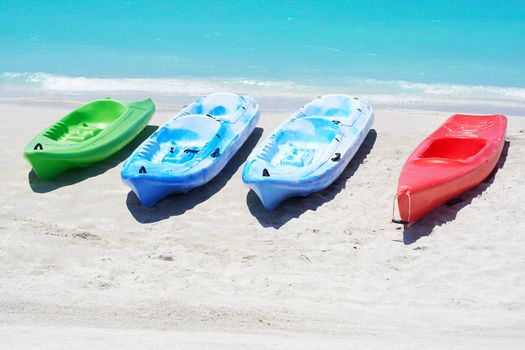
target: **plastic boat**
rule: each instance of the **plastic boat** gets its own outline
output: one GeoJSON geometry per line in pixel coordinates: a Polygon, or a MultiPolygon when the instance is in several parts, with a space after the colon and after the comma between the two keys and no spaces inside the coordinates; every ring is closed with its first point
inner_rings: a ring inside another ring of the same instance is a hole
{"type": "Polygon", "coordinates": [[[263,144],[252,153],[246,162],[243,171],[243,182],[257,194],[265,208],[272,210],[288,197],[305,196],[325,188],[338,178],[355,154],[367,135],[373,123],[373,110],[367,102],[344,95],[326,95],[308,103],[280,125],[263,144]]]}
{"type": "Polygon", "coordinates": [[[219,173],[240,148],[255,128],[259,117],[259,108],[254,99],[248,96],[242,97],[229,93],[217,93],[199,99],[186,107],[176,116],[160,128],[139,146],[123,165],[121,176],[123,181],[132,188],[143,205],[150,207],[155,205],[162,198],[173,193],[183,193],[208,182],[219,173]]]}
{"type": "Polygon", "coordinates": [[[43,179],[49,180],[55,178],[66,170],[79,167],[87,167],[110,156],[118,151],[136,137],[147,125],[156,109],[151,99],[129,103],[123,103],[110,99],[104,99],[89,103],[72,112],[39,134],[28,143],[24,150],[24,156],[30,163],[37,176],[43,179]]]}
{"type": "Polygon", "coordinates": [[[393,220],[405,224],[412,224],[434,209],[449,201],[457,198],[464,192],[476,186],[491,174],[497,163],[503,148],[506,134],[507,118],[502,115],[478,116],[456,114],[451,117],[428,137],[420,143],[407,160],[401,172],[398,184],[397,199],[401,220],[393,220]]]}

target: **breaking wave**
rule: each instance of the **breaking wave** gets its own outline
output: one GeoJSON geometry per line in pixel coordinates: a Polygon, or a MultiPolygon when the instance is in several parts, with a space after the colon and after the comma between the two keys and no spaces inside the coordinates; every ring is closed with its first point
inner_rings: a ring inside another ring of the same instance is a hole
{"type": "Polygon", "coordinates": [[[391,107],[412,107],[419,108],[443,106],[483,107],[488,106],[492,110],[511,111],[525,111],[525,88],[427,83],[419,83],[403,81],[387,81],[372,79],[351,78],[338,80],[337,84],[329,85],[322,82],[316,83],[301,83],[290,81],[260,80],[241,78],[134,78],[75,77],[41,73],[27,73],[5,72],[0,74],[0,90],[3,96],[8,98],[45,97],[55,96],[59,97],[68,96],[108,94],[116,95],[137,94],[147,94],[152,97],[186,96],[185,95],[195,96],[208,94],[217,91],[229,91],[268,98],[299,98],[307,100],[318,95],[337,92],[344,93],[365,98],[375,105],[391,107]]]}

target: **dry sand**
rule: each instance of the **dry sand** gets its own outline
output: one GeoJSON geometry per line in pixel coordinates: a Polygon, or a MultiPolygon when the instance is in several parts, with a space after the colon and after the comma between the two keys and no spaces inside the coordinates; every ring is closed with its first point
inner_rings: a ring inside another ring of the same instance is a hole
{"type": "MultiPolygon", "coordinates": [[[[306,198],[288,200],[274,212],[267,212],[241,181],[242,164],[254,146],[293,111],[263,113],[259,127],[221,174],[207,185],[183,195],[170,196],[152,209],[142,207],[133,193],[120,180],[121,163],[144,138],[156,128],[148,127],[137,140],[114,156],[90,168],[68,172],[52,183],[38,180],[21,154],[26,141],[66,112],[70,107],[46,106],[0,105],[2,119],[0,139],[1,169],[5,177],[0,192],[0,349],[147,349],[170,348],[199,349],[323,349],[346,348],[381,349],[466,349],[523,348],[525,343],[525,165],[525,118],[509,117],[508,141],[494,177],[463,196],[466,201],[455,206],[439,208],[416,226],[405,230],[391,222],[393,196],[401,167],[412,148],[450,115],[443,112],[385,109],[377,110],[374,128],[343,175],[329,188],[306,198]]],[[[173,111],[159,110],[150,123],[157,126],[173,115],[173,111]]]]}

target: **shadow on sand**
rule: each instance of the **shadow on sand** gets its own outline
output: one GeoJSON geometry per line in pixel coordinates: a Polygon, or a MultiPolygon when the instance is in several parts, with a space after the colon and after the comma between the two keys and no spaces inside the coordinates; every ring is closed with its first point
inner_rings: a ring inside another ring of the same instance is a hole
{"type": "Polygon", "coordinates": [[[251,213],[259,222],[264,227],[272,227],[278,229],[293,218],[297,218],[308,210],[315,210],[325,203],[333,199],[339,192],[345,188],[347,179],[354,174],[370,153],[376,141],[377,137],[376,131],[372,128],[359,149],[338,179],[325,189],[305,197],[299,197],[291,198],[283,202],[278,208],[273,211],[269,211],[265,209],[255,192],[250,190],[246,197],[247,204],[251,213]]]}
{"type": "Polygon", "coordinates": [[[257,127],[239,150],[216,177],[206,184],[190,191],[184,194],[174,194],[162,199],[154,208],[148,208],[142,205],[133,191],[129,192],[127,197],[126,204],[130,212],[137,221],[141,223],[149,223],[161,221],[167,219],[172,216],[178,216],[193,208],[197,205],[207,200],[222,189],[231,178],[244,163],[251,152],[258,142],[262,135],[264,129],[257,127]]]}
{"type": "Polygon", "coordinates": [[[115,167],[125,160],[136,148],[158,128],[158,126],[152,125],[148,125],[132,141],[116,153],[106,159],[85,168],[78,168],[67,171],[54,180],[42,180],[37,177],[32,169],[28,174],[29,184],[34,193],[46,193],[62,187],[69,186],[104,173],[108,170],[115,167]]]}
{"type": "Polygon", "coordinates": [[[410,227],[405,227],[403,234],[403,241],[406,246],[414,243],[422,237],[430,235],[430,234],[436,226],[440,226],[445,223],[454,220],[460,210],[471,203],[473,199],[482,194],[493,182],[497,171],[504,167],[510,145],[510,141],[505,141],[501,156],[498,161],[497,165],[493,171],[481,184],[466,192],[461,197],[462,201],[456,204],[450,206],[444,205],[436,209],[431,213],[410,227]]]}

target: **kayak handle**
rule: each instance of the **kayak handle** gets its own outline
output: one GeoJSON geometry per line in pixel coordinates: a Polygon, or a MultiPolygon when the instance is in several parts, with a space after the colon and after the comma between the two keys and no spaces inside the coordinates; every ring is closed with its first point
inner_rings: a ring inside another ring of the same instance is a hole
{"type": "Polygon", "coordinates": [[[139,170],[139,173],[144,174],[142,173],[147,173],[146,168],[143,166],[141,166],[139,170]]]}
{"type": "Polygon", "coordinates": [[[43,147],[41,143],[37,143],[34,147],[34,150],[43,150],[43,147]]]}
{"type": "Polygon", "coordinates": [[[335,157],[331,158],[331,160],[335,162],[336,161],[338,161],[341,157],[341,153],[335,153],[335,157]]]}
{"type": "Polygon", "coordinates": [[[212,158],[214,158],[218,156],[219,154],[220,148],[216,148],[211,155],[212,158]]]}
{"type": "Polygon", "coordinates": [[[269,171],[265,168],[264,167],[262,174],[263,177],[270,177],[269,171]]]}

